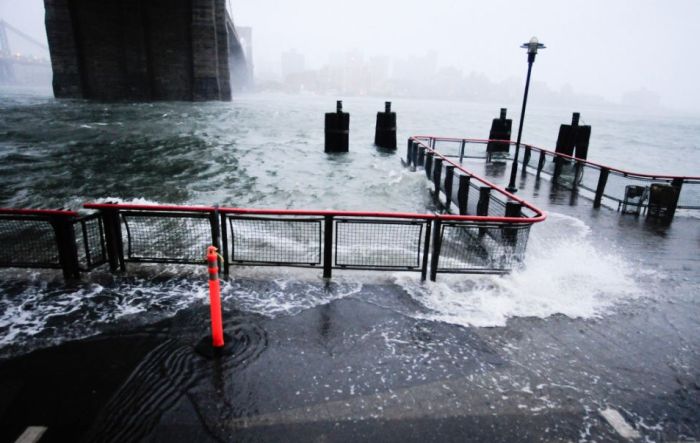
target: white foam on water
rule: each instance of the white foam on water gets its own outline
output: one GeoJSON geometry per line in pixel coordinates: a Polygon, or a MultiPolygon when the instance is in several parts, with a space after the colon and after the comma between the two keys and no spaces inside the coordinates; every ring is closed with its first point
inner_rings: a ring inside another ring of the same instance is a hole
{"type": "MultiPolygon", "coordinates": [[[[227,307],[271,317],[291,315],[361,293],[365,284],[396,285],[407,292],[416,304],[397,306],[395,302],[380,303],[386,308],[417,318],[468,326],[503,326],[512,317],[546,317],[559,313],[570,317],[587,318],[603,315],[616,305],[644,294],[636,277],[646,271],[635,268],[616,251],[596,248],[588,238],[590,230],[581,220],[552,213],[543,225],[533,227],[523,269],[504,276],[439,275],[437,283],[421,282],[418,273],[334,272],[333,281],[323,281],[320,269],[270,268],[252,268],[234,267],[231,279],[222,281],[222,296],[227,307]]],[[[180,310],[198,303],[206,303],[208,291],[202,268],[189,266],[135,266],[130,266],[129,275],[102,283],[99,279],[82,283],[74,289],[63,287],[59,274],[53,273],[53,282],[45,271],[26,274],[21,288],[8,291],[0,290],[0,348],[35,338],[46,344],[97,334],[103,326],[129,316],[140,322],[154,321],[173,315],[180,310]]],[[[144,199],[135,199],[133,203],[152,203],[144,199]]],[[[360,297],[366,301],[372,290],[360,297]]]]}
{"type": "Polygon", "coordinates": [[[533,227],[523,268],[505,276],[438,275],[437,282],[421,282],[414,276],[396,274],[395,279],[414,299],[431,311],[423,318],[467,326],[505,326],[508,319],[515,317],[534,317],[545,318],[559,313],[574,318],[588,318],[597,317],[609,312],[616,304],[639,297],[644,292],[637,279],[641,271],[613,249],[603,250],[593,245],[588,236],[591,229],[580,220],[560,214],[550,214],[546,225],[533,227]]]}
{"type": "MultiPolygon", "coordinates": [[[[206,280],[179,279],[175,278],[154,283],[150,281],[152,276],[145,278],[133,277],[105,285],[94,282],[85,282],[74,288],[66,287],[58,275],[54,275],[53,282],[48,272],[32,272],[23,275],[22,288],[18,290],[0,288],[0,348],[13,344],[25,344],[30,340],[36,342],[25,349],[55,344],[70,339],[82,338],[99,333],[105,326],[130,316],[141,321],[155,321],[169,316],[194,303],[199,303],[207,297],[206,280]]],[[[15,273],[14,278],[22,276],[15,273]]]]}
{"type": "Polygon", "coordinates": [[[237,270],[236,276],[230,280],[222,282],[222,297],[225,304],[229,304],[241,310],[271,317],[294,315],[306,310],[357,294],[362,290],[362,283],[355,279],[351,280],[334,277],[333,282],[327,282],[320,278],[320,269],[307,270],[297,269],[274,269],[274,276],[270,270],[250,268],[245,270],[237,270]],[[245,279],[239,278],[245,275],[245,279]]]}
{"type": "Polygon", "coordinates": [[[125,199],[118,197],[106,197],[100,198],[94,200],[95,203],[106,203],[123,204],[146,205],[161,205],[165,203],[163,203],[143,198],[137,198],[125,199]]]}

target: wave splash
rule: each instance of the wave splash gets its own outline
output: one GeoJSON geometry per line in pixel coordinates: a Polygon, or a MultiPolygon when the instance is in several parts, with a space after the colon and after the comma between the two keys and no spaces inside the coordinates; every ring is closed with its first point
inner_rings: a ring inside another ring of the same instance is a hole
{"type": "Polygon", "coordinates": [[[450,275],[440,275],[436,283],[423,283],[411,276],[397,275],[395,281],[419,303],[428,309],[429,313],[421,316],[427,319],[467,326],[487,327],[492,326],[505,326],[508,319],[515,317],[535,317],[544,318],[557,314],[562,314],[572,318],[589,318],[598,317],[610,311],[615,305],[637,298],[644,292],[640,286],[640,275],[654,278],[655,272],[639,269],[613,249],[604,251],[594,245],[589,239],[590,228],[579,219],[559,214],[550,214],[545,227],[534,226],[532,230],[524,267],[506,276],[486,276],[470,277],[450,275]]]}

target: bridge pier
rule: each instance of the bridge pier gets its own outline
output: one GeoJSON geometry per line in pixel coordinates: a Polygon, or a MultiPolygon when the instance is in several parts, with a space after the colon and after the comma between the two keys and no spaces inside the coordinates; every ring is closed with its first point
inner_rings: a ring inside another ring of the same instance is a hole
{"type": "Polygon", "coordinates": [[[46,26],[54,74],[54,93],[57,98],[82,98],[102,100],[180,100],[184,101],[231,100],[229,64],[230,48],[225,0],[99,0],[45,0],[46,26]]]}

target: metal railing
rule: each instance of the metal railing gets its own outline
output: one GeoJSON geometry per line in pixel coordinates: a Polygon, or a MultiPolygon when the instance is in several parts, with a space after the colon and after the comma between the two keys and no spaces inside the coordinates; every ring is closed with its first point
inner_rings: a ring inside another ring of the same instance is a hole
{"type": "Polygon", "coordinates": [[[223,271],[227,275],[233,266],[284,266],[322,269],[324,278],[331,278],[333,270],[371,270],[420,272],[423,280],[429,275],[433,281],[439,273],[506,273],[523,261],[529,228],[534,221],[521,217],[458,216],[441,214],[392,213],[347,211],[318,211],[110,204],[86,204],[85,208],[99,210],[105,226],[109,262],[113,270],[126,270],[126,263],[160,263],[205,264],[200,253],[210,243],[222,250],[223,271]]]}
{"type": "MultiPolygon", "coordinates": [[[[654,205],[650,198],[653,185],[668,185],[674,189],[677,195],[677,203],[669,214],[672,218],[674,209],[691,210],[700,210],[700,176],[680,176],[665,174],[653,174],[632,172],[530,145],[520,143],[523,150],[518,162],[524,166],[522,171],[530,170],[538,177],[544,176],[558,185],[568,189],[587,191],[596,208],[604,204],[614,209],[619,210],[631,205],[635,213],[641,210],[654,210],[654,205]],[[642,198],[646,188],[646,197],[630,202],[631,191],[636,191],[642,198]]],[[[466,139],[428,136],[417,136],[409,139],[409,152],[419,153],[412,143],[440,151],[445,158],[456,159],[456,163],[461,164],[465,158],[487,158],[486,145],[491,142],[514,144],[511,140],[502,140],[466,139]]]]}
{"type": "Polygon", "coordinates": [[[77,278],[81,272],[87,272],[106,262],[106,252],[102,224],[97,214],[82,216],[73,211],[32,209],[6,209],[0,209],[0,267],[49,268],[62,269],[65,278],[77,278]]]}
{"type": "Polygon", "coordinates": [[[435,280],[438,273],[507,273],[523,262],[530,226],[545,219],[542,211],[467,170],[433,149],[423,147],[431,165],[425,168],[434,181],[437,202],[444,194],[445,206],[458,208],[457,212],[425,214],[346,211],[320,211],[231,208],[208,206],[145,205],[108,203],[90,203],[83,206],[97,212],[83,218],[71,211],[47,211],[7,210],[0,222],[0,246],[5,247],[0,266],[63,267],[66,278],[76,278],[79,273],[108,262],[112,271],[125,271],[128,263],[205,264],[204,252],[210,244],[222,251],[222,268],[227,275],[232,266],[291,266],[323,269],[323,277],[330,278],[335,269],[353,270],[412,271],[435,280]],[[38,251],[36,262],[22,262],[20,252],[28,240],[40,242],[30,248],[38,251]]]}
{"type": "MultiPolygon", "coordinates": [[[[330,278],[334,269],[406,271],[420,272],[423,279],[429,275],[433,281],[438,273],[507,273],[523,260],[530,226],[544,219],[544,214],[522,200],[514,198],[504,204],[514,211],[494,216],[371,212],[255,209],[195,206],[170,206],[103,203],[86,204],[85,208],[99,210],[105,227],[107,249],[111,268],[125,270],[128,262],[204,264],[201,253],[209,243],[222,250],[223,271],[228,274],[232,266],[290,266],[322,269],[324,278],[330,278]],[[534,213],[533,217],[524,216],[520,210],[523,206],[534,213]]],[[[473,176],[478,181],[507,198],[511,196],[483,179],[473,176]]]]}

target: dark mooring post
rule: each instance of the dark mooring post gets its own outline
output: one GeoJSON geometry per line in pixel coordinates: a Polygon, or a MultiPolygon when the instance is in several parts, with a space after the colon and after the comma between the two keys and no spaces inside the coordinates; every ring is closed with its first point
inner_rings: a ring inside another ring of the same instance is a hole
{"type": "MultiPolygon", "coordinates": [[[[500,110],[500,117],[496,119],[493,119],[489,135],[489,140],[505,140],[510,141],[511,137],[512,119],[506,119],[507,109],[502,107],[500,110]]],[[[491,161],[492,154],[497,153],[508,153],[509,151],[510,143],[506,142],[499,142],[489,141],[487,145],[487,161],[491,161]]]]}
{"type": "Polygon", "coordinates": [[[579,125],[580,113],[574,112],[572,116],[572,120],[571,125],[561,124],[556,144],[556,152],[585,160],[587,157],[588,149],[591,133],[591,125],[579,125]]]}
{"type": "Polygon", "coordinates": [[[350,118],[349,113],[342,112],[342,101],[337,101],[337,108],[335,113],[325,113],[325,153],[331,153],[349,152],[349,124],[350,118]]]}
{"type": "Polygon", "coordinates": [[[375,145],[379,147],[390,149],[396,149],[397,145],[396,132],[396,113],[391,111],[391,102],[385,102],[385,111],[377,113],[376,127],[375,132],[375,145]]]}

